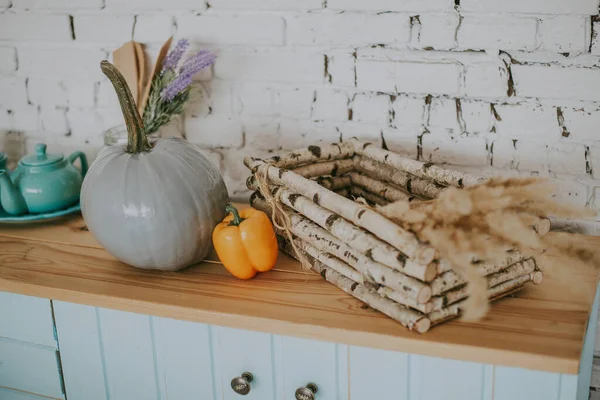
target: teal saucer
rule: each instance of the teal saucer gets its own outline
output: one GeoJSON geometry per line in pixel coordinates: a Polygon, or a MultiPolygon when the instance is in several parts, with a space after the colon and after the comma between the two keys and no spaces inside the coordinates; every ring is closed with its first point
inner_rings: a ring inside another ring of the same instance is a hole
{"type": "Polygon", "coordinates": [[[0,224],[5,223],[18,224],[35,223],[44,222],[60,218],[80,211],[80,202],[68,208],[51,212],[46,213],[30,214],[26,214],[15,216],[7,214],[1,207],[0,209],[0,224]]]}

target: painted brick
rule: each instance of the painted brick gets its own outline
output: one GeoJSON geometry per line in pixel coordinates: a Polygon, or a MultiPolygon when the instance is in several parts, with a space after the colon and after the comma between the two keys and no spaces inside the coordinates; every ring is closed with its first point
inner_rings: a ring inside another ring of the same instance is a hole
{"type": "Polygon", "coordinates": [[[567,174],[582,175],[586,174],[585,146],[583,144],[564,141],[559,141],[549,146],[549,170],[553,173],[559,174],[563,173],[567,174]]]}
{"type": "Polygon", "coordinates": [[[577,54],[582,53],[587,51],[589,47],[590,29],[590,22],[589,18],[578,16],[556,16],[545,18],[541,22],[540,28],[542,39],[542,47],[547,50],[564,53],[565,52],[577,54]]]}
{"type": "Polygon", "coordinates": [[[517,96],[524,97],[531,97],[554,98],[584,100],[600,100],[600,69],[596,68],[585,68],[535,65],[512,65],[511,69],[517,96]]]}
{"type": "Polygon", "coordinates": [[[2,46],[4,47],[0,47],[0,73],[3,73],[15,71],[17,68],[17,60],[16,49],[12,47],[6,47],[2,46]]]}
{"type": "Polygon", "coordinates": [[[431,12],[452,10],[454,2],[450,0],[405,0],[401,1],[393,0],[372,0],[368,1],[358,0],[327,0],[327,8],[335,10],[355,10],[378,11],[399,11],[422,12],[431,12]]]}
{"type": "Polygon", "coordinates": [[[74,17],[75,36],[77,41],[86,42],[97,42],[104,43],[117,42],[119,43],[128,41],[132,39],[132,32],[134,20],[133,16],[79,15],[74,17]]]}
{"type": "Polygon", "coordinates": [[[210,0],[209,2],[212,8],[217,9],[226,9],[237,10],[241,9],[256,10],[302,10],[321,9],[323,6],[323,0],[210,0]]]}
{"type": "Polygon", "coordinates": [[[105,7],[107,11],[119,11],[124,10],[128,11],[133,10],[175,10],[198,11],[204,11],[207,7],[206,2],[201,0],[170,0],[167,2],[163,0],[129,0],[125,1],[121,0],[105,0],[105,7]]]}
{"type": "Polygon", "coordinates": [[[585,206],[588,202],[588,188],[585,184],[578,182],[571,176],[563,176],[565,175],[557,177],[560,185],[555,192],[554,198],[560,202],[567,202],[579,206],[585,206]]]}
{"type": "Polygon", "coordinates": [[[600,34],[599,36],[600,28],[600,19],[596,18],[593,18],[591,24],[592,33],[591,38],[591,46],[590,50],[592,55],[600,55],[600,34]]]}
{"type": "Polygon", "coordinates": [[[39,116],[40,120],[40,124],[42,131],[46,132],[52,135],[64,135],[69,132],[69,128],[67,124],[66,113],[65,109],[47,108],[41,108],[39,116]]]}
{"type": "Polygon", "coordinates": [[[462,11],[468,12],[487,13],[522,13],[545,14],[574,14],[593,15],[598,13],[598,2],[595,0],[572,0],[567,2],[562,0],[529,0],[525,1],[519,0],[505,0],[501,1],[493,0],[462,0],[460,5],[462,11]]]}
{"type": "Polygon", "coordinates": [[[186,135],[189,141],[200,145],[203,147],[241,147],[243,144],[243,132],[242,125],[238,119],[224,115],[210,115],[205,117],[189,118],[185,120],[185,129],[186,135]]]}
{"type": "Polygon", "coordinates": [[[461,99],[460,104],[461,116],[467,132],[472,133],[484,133],[489,132],[492,126],[492,119],[493,117],[489,103],[480,101],[461,99]]]}
{"type": "Polygon", "coordinates": [[[326,79],[330,81],[330,83],[336,86],[353,87],[356,79],[354,66],[355,60],[353,53],[342,51],[337,52],[331,52],[327,54],[327,69],[325,72],[326,79]]]}
{"type": "MultiPolygon", "coordinates": [[[[589,148],[589,155],[588,157],[590,161],[590,165],[592,169],[592,175],[594,179],[600,179],[600,148],[595,146],[589,148]]],[[[600,197],[597,197],[597,202],[596,204],[600,205],[600,197]]]]}
{"type": "Polygon", "coordinates": [[[425,98],[416,98],[404,96],[397,96],[392,104],[392,108],[394,115],[393,126],[414,131],[415,135],[421,133],[423,122],[423,118],[425,103],[425,98]]]}
{"type": "Polygon", "coordinates": [[[11,6],[11,0],[0,0],[0,11],[2,11],[7,8],[11,6]]]}
{"type": "Polygon", "coordinates": [[[526,171],[540,173],[544,174],[548,167],[548,154],[549,150],[547,144],[541,143],[533,137],[528,138],[518,139],[515,144],[517,152],[517,158],[516,169],[520,171],[526,171]]]}
{"type": "Polygon", "coordinates": [[[457,44],[455,40],[460,18],[459,14],[455,11],[443,14],[423,14],[419,16],[420,28],[418,35],[418,43],[419,47],[445,50],[454,48],[457,44]]]}
{"type": "Polygon", "coordinates": [[[245,16],[186,16],[177,18],[177,34],[198,43],[232,44],[247,45],[284,45],[284,20],[276,16],[263,16],[259,15],[245,16]]]}
{"type": "Polygon", "coordinates": [[[361,123],[353,121],[346,121],[338,124],[336,126],[340,133],[343,140],[355,137],[356,138],[373,143],[377,146],[381,146],[382,142],[381,138],[382,130],[388,127],[387,124],[383,124],[379,125],[370,123],[361,123]]]}
{"type": "Polygon", "coordinates": [[[33,77],[29,79],[27,84],[29,99],[33,104],[42,105],[61,106],[94,107],[94,99],[95,87],[94,83],[88,80],[69,81],[58,81],[51,79],[33,77]]]}
{"type": "Polygon", "coordinates": [[[531,50],[536,48],[536,43],[537,21],[535,18],[528,18],[508,16],[493,16],[487,17],[471,15],[463,17],[457,36],[458,44],[461,48],[478,50],[483,49],[526,50],[531,50]]]}
{"type": "Polygon", "coordinates": [[[310,118],[316,91],[308,88],[281,88],[278,90],[277,105],[277,110],[279,115],[290,118],[306,119],[310,118]]]}
{"type": "Polygon", "coordinates": [[[89,137],[99,136],[103,130],[108,128],[98,111],[90,109],[71,108],[66,111],[67,120],[70,128],[72,137],[82,139],[89,137]]]}
{"type": "MultiPolygon", "coordinates": [[[[104,108],[96,108],[95,110],[87,109],[81,110],[81,118],[85,118],[88,113],[91,120],[98,123],[98,126],[92,126],[88,127],[87,121],[78,121],[79,124],[87,129],[87,134],[85,130],[80,130],[78,134],[82,136],[82,139],[89,140],[96,140],[102,137],[103,134],[106,130],[117,126],[122,127],[124,123],[123,115],[120,107],[108,107],[104,108]]],[[[72,121],[73,115],[70,114],[71,107],[67,115],[72,131],[74,130],[72,121]]],[[[74,131],[74,136],[76,136],[74,131]]]]}
{"type": "Polygon", "coordinates": [[[100,61],[106,58],[106,52],[94,49],[54,47],[23,47],[18,49],[19,67],[18,71],[24,75],[38,77],[47,77],[51,76],[55,79],[74,79],[86,77],[98,78],[102,76],[99,66],[100,61]],[[47,61],[52,59],[52,63],[47,61]]]}
{"type": "Polygon", "coordinates": [[[347,94],[336,90],[327,89],[317,90],[313,114],[313,118],[317,120],[342,121],[349,119],[349,99],[347,94]]]}
{"type": "Polygon", "coordinates": [[[17,130],[22,131],[29,135],[39,135],[40,131],[39,122],[39,114],[37,108],[31,105],[19,106],[15,104],[11,104],[7,109],[0,109],[0,130],[17,130]]]}
{"type": "Polygon", "coordinates": [[[0,105],[7,106],[24,106],[28,104],[28,100],[26,86],[26,79],[21,77],[0,76],[0,105]]]}
{"type": "Polygon", "coordinates": [[[253,118],[244,120],[243,128],[245,133],[246,141],[246,145],[253,149],[264,150],[271,150],[281,148],[285,142],[285,138],[282,137],[279,130],[279,123],[270,119],[260,119],[253,118]]]}
{"type": "Polygon", "coordinates": [[[390,96],[386,95],[366,94],[357,94],[354,98],[351,106],[353,111],[352,116],[352,121],[367,123],[388,124],[390,121],[390,112],[391,108],[390,100],[390,96]]]}
{"type": "Polygon", "coordinates": [[[254,53],[237,50],[238,51],[223,51],[217,58],[215,65],[215,74],[217,78],[228,80],[255,81],[288,82],[296,83],[300,82],[313,83],[322,83],[324,74],[324,58],[322,54],[299,52],[282,51],[275,53],[254,53]]]}
{"type": "Polygon", "coordinates": [[[218,80],[214,80],[212,81],[199,83],[207,91],[210,101],[210,114],[227,114],[231,115],[233,111],[233,96],[232,94],[233,90],[230,83],[218,80]]]}
{"type": "Polygon", "coordinates": [[[532,138],[547,139],[554,141],[558,140],[561,136],[560,130],[557,119],[556,109],[552,107],[548,107],[525,104],[501,104],[494,107],[501,120],[496,122],[496,131],[498,135],[513,138],[527,137],[530,141],[532,138]]]}
{"type": "MultiPolygon", "coordinates": [[[[12,0],[12,8],[17,9],[27,9],[36,10],[40,9],[59,10],[73,9],[73,0],[12,0]]],[[[103,0],[78,0],[76,4],[76,9],[101,9],[103,5],[103,0]]]]}
{"type": "Polygon", "coordinates": [[[0,15],[0,40],[24,40],[63,41],[72,41],[69,17],[65,15],[51,15],[29,14],[20,13],[16,14],[5,12],[0,15]]]}
{"type": "Polygon", "coordinates": [[[453,139],[448,134],[440,133],[430,133],[423,135],[422,141],[423,156],[426,161],[437,163],[445,163],[459,165],[485,165],[487,161],[486,146],[485,138],[476,136],[468,137],[460,137],[453,139]]]}
{"type": "Polygon", "coordinates": [[[276,114],[275,109],[275,93],[273,89],[260,84],[248,84],[235,87],[233,92],[234,98],[234,111],[238,114],[253,116],[273,116],[276,114]]]}
{"type": "Polygon", "coordinates": [[[417,159],[418,149],[417,145],[418,141],[417,136],[414,132],[410,131],[408,132],[402,129],[384,128],[382,131],[382,135],[389,150],[393,151],[402,155],[413,159],[417,159]]]}
{"type": "Polygon", "coordinates": [[[184,137],[183,119],[182,119],[181,115],[172,118],[170,122],[160,128],[158,132],[159,132],[160,137],[164,138],[173,137],[181,138],[184,137]]]}
{"type": "Polygon", "coordinates": [[[212,113],[211,104],[211,100],[210,95],[208,91],[202,84],[198,83],[194,83],[191,87],[190,92],[190,96],[187,103],[185,107],[185,114],[190,117],[206,116],[212,113]]]}
{"type": "Polygon", "coordinates": [[[497,168],[508,169],[515,169],[518,162],[518,158],[516,146],[517,141],[508,137],[502,137],[494,136],[493,141],[489,143],[492,156],[490,160],[491,165],[497,168]]]}
{"type": "Polygon", "coordinates": [[[350,13],[343,13],[339,14],[301,14],[287,19],[287,33],[288,43],[294,45],[346,45],[350,43],[354,46],[363,46],[375,44],[383,44],[392,45],[409,42],[410,34],[409,16],[402,14],[393,13],[375,14],[350,13]]]}
{"type": "Polygon", "coordinates": [[[173,19],[171,16],[163,15],[137,15],[135,25],[133,36],[135,41],[146,43],[159,43],[162,45],[173,32],[173,19]]]}
{"type": "Polygon", "coordinates": [[[283,137],[285,137],[284,149],[292,150],[307,146],[315,143],[321,141],[325,143],[329,143],[338,142],[340,138],[340,133],[336,126],[328,122],[298,121],[285,119],[281,121],[280,130],[283,137]]]}
{"type": "Polygon", "coordinates": [[[431,102],[429,116],[426,126],[429,131],[434,132],[443,132],[450,136],[458,134],[462,132],[464,127],[459,124],[457,110],[457,103],[455,99],[439,98],[433,98],[431,102]]]}
{"type": "Polygon", "coordinates": [[[600,140],[600,132],[598,128],[600,125],[600,110],[588,110],[565,108],[561,108],[566,132],[562,135],[568,135],[567,137],[572,140],[579,141],[596,141],[600,140]]]}
{"type": "Polygon", "coordinates": [[[407,93],[441,94],[456,95],[460,90],[459,79],[461,67],[457,64],[449,62],[400,62],[365,60],[356,60],[357,85],[359,88],[377,91],[396,93],[402,92],[407,93]]]}
{"type": "Polygon", "coordinates": [[[476,63],[465,66],[465,95],[476,97],[503,97],[507,96],[509,75],[505,65],[500,63],[476,63]]]}

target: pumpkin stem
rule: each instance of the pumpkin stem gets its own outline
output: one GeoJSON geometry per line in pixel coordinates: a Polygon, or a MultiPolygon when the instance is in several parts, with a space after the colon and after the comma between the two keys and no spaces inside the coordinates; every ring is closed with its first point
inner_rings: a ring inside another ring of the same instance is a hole
{"type": "Polygon", "coordinates": [[[112,83],[117,95],[125,121],[128,133],[128,137],[127,152],[136,154],[141,152],[148,151],[152,148],[146,136],[142,119],[136,107],[135,101],[124,77],[114,65],[104,59],[100,65],[102,71],[112,83]]]}
{"type": "Polygon", "coordinates": [[[244,221],[244,219],[240,217],[239,212],[233,205],[229,203],[227,205],[225,209],[228,213],[232,213],[233,215],[233,219],[230,223],[229,225],[232,226],[239,226],[242,221],[244,221]]]}

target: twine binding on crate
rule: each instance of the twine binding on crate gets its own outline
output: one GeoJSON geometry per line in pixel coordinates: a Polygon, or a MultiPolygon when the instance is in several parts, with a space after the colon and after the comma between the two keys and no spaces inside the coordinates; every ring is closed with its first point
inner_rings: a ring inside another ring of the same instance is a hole
{"type": "MultiPolygon", "coordinates": [[[[338,287],[415,331],[424,332],[434,325],[456,317],[472,307],[468,304],[479,303],[479,313],[485,313],[488,302],[518,291],[527,283],[541,284],[543,274],[537,267],[534,251],[525,251],[523,245],[502,247],[501,256],[489,260],[466,253],[441,255],[424,237],[423,231],[429,228],[429,237],[436,243],[436,234],[448,235],[447,231],[437,230],[421,218],[430,211],[436,211],[436,201],[446,207],[449,196],[486,194],[490,192],[477,192],[482,185],[498,196],[490,201],[510,205],[512,191],[503,189],[522,186],[530,190],[544,189],[532,177],[521,181],[488,180],[403,157],[352,138],[345,142],[322,146],[313,146],[266,160],[245,157],[244,163],[252,172],[246,186],[255,191],[251,198],[251,205],[270,214],[276,228],[282,248],[338,287]],[[465,262],[469,268],[465,271],[456,265],[465,262]],[[364,199],[368,204],[357,203],[358,198],[364,199]]],[[[518,220],[527,222],[526,231],[534,231],[536,239],[549,231],[549,222],[542,211],[546,208],[567,215],[582,214],[580,211],[531,196],[532,204],[516,202],[516,210],[523,213],[534,210],[534,214],[518,220]]],[[[565,243],[563,248],[577,255],[574,243],[565,243]]],[[[594,253],[588,251],[588,260],[598,260],[594,253]]],[[[458,203],[458,210],[469,217],[469,210],[461,210],[462,205],[458,203]]]]}

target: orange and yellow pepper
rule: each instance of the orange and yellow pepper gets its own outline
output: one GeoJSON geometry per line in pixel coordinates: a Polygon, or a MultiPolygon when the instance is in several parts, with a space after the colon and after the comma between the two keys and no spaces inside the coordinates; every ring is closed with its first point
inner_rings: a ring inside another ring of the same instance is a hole
{"type": "Polygon", "coordinates": [[[230,214],[214,228],[212,237],[214,247],[218,257],[225,267],[231,274],[240,279],[251,279],[259,272],[266,272],[274,267],[278,256],[278,244],[272,224],[265,212],[250,207],[239,211],[232,205],[228,204],[225,209],[230,214]]]}

